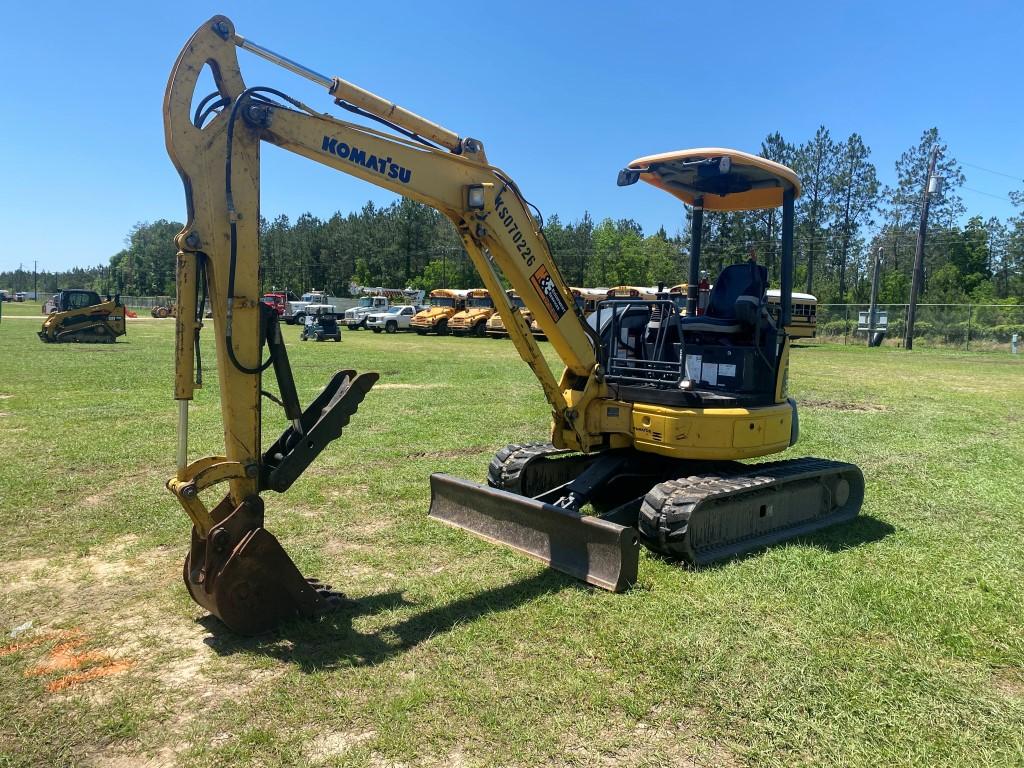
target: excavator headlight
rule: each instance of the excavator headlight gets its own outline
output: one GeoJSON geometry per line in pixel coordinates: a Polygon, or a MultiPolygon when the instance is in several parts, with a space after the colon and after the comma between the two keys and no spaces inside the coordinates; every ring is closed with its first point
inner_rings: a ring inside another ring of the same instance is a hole
{"type": "Polygon", "coordinates": [[[467,187],[467,204],[469,209],[474,210],[482,210],[485,206],[484,185],[471,185],[467,187]]]}

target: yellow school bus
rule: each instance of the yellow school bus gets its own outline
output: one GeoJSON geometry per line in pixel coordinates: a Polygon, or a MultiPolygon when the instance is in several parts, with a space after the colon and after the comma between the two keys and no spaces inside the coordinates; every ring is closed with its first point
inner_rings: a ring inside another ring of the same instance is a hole
{"type": "Polygon", "coordinates": [[[441,335],[448,335],[448,322],[452,316],[465,308],[468,290],[446,289],[437,289],[430,292],[429,307],[415,315],[409,325],[417,334],[422,335],[432,332],[441,335]]]}
{"type": "MultiPolygon", "coordinates": [[[[493,338],[507,338],[509,334],[503,319],[498,312],[494,312],[487,321],[486,330],[487,335],[493,338]]],[[[512,307],[522,315],[529,327],[532,321],[532,313],[526,308],[523,300],[515,290],[507,290],[506,294],[512,307]]]]}

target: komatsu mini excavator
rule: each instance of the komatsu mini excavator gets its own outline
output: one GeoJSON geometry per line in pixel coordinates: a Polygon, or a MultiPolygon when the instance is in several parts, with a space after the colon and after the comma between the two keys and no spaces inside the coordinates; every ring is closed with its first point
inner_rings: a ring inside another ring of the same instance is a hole
{"type": "Polygon", "coordinates": [[[238,35],[230,21],[218,15],[201,26],[178,55],[163,102],[167,149],[185,184],[188,220],[178,237],[175,399],[179,402],[177,473],[167,484],[193,521],[192,543],[183,572],[190,595],[237,633],[258,633],[291,616],[316,616],[341,604],[341,596],[316,580],[304,578],[264,523],[263,491],[284,492],[343,429],[379,376],[340,370],[305,410],[299,403],[276,314],[259,300],[259,188],[261,143],[271,144],[436,208],[453,222],[521,357],[535,372],[553,413],[550,441],[507,446],[491,461],[486,485],[434,473],[430,516],[510,546],[592,584],[614,591],[627,589],[637,577],[639,545],[698,566],[854,518],[863,502],[863,477],[854,465],[809,458],[754,464],[739,461],[781,452],[797,442],[797,405],[787,394],[793,261],[794,201],[801,189],[793,171],[765,159],[726,148],[686,150],[640,158],[618,173],[622,187],[643,180],[681,199],[694,210],[686,313],[667,296],[604,301],[585,321],[554,262],[537,217],[513,179],[488,161],[481,141],[463,137],[339,78],[326,77],[238,35]],[[779,206],[783,207],[781,315],[777,324],[766,310],[767,271],[753,262],[728,266],[716,280],[706,312],[696,315],[703,210],[744,210],[779,206]],[[199,382],[198,345],[205,296],[212,306],[224,427],[225,455],[188,460],[188,404],[199,382]],[[325,87],[337,106],[383,125],[385,131],[331,117],[274,88],[245,85],[238,65],[237,49],[251,52],[325,87]],[[498,269],[521,298],[566,366],[557,378],[499,280],[498,269]],[[262,401],[265,396],[282,406],[288,424],[273,446],[261,449],[262,401]],[[217,87],[192,109],[198,77],[207,66],[217,87]],[[200,494],[226,482],[228,491],[211,510],[200,494]],[[273,367],[279,394],[267,393],[262,375],[273,367]]]}

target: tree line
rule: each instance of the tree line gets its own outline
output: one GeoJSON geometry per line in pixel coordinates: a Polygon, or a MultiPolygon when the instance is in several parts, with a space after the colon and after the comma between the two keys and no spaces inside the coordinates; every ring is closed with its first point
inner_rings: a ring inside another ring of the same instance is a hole
{"type": "MultiPolygon", "coordinates": [[[[938,150],[936,173],[945,182],[942,193],[932,198],[924,265],[925,281],[922,301],[938,303],[1024,302],[1024,191],[1010,195],[1017,212],[1004,220],[970,216],[958,192],[966,181],[960,165],[933,127],[895,161],[895,185],[881,186],[867,145],[858,133],[837,140],[824,125],[803,143],[788,142],[778,131],[764,138],[759,154],[795,169],[804,189],[796,204],[795,288],[816,295],[821,303],[862,303],[868,300],[873,259],[880,255],[882,266],[880,302],[903,303],[908,299],[918,226],[918,218],[931,150],[938,150]]],[[[474,286],[480,282],[451,222],[428,206],[403,198],[382,207],[369,202],[360,210],[321,219],[306,212],[293,221],[285,214],[261,222],[261,282],[264,290],[323,288],[345,296],[354,285],[430,288],[474,286]]],[[[594,221],[587,212],[578,220],[564,222],[554,213],[543,222],[543,230],[560,271],[572,285],[587,286],[679,284],[685,280],[692,222],[688,208],[672,234],[663,227],[647,235],[633,219],[594,221]]],[[[161,220],[134,225],[123,248],[104,266],[38,274],[39,292],[51,292],[60,287],[88,287],[106,293],[133,295],[174,295],[174,237],[182,224],[161,220]]],[[[769,269],[773,284],[778,284],[781,246],[781,209],[746,212],[705,212],[702,244],[703,266],[713,278],[724,266],[754,256],[769,269]]],[[[31,271],[0,272],[0,286],[31,290],[31,271]]]]}

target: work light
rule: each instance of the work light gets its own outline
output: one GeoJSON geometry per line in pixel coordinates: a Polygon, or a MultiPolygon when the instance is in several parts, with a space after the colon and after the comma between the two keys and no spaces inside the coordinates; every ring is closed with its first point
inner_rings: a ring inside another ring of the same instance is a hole
{"type": "Polygon", "coordinates": [[[472,210],[482,210],[485,206],[485,202],[484,189],[483,185],[471,185],[467,187],[468,195],[468,208],[472,210]]]}

